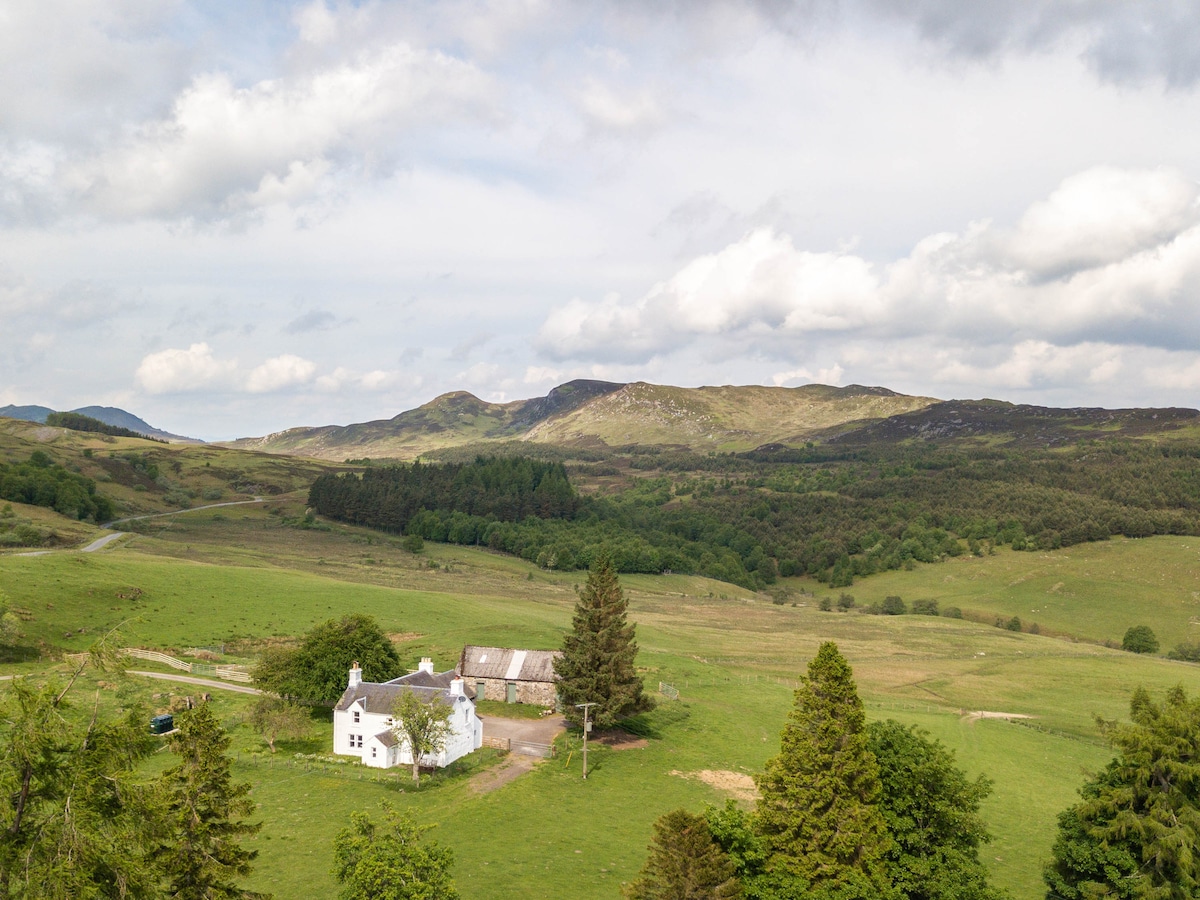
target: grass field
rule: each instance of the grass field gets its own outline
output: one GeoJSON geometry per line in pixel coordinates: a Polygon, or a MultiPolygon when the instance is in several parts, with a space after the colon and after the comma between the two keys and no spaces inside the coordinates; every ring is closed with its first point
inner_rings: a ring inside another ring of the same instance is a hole
{"type": "MultiPolygon", "coordinates": [[[[1124,717],[1133,686],[1200,688],[1199,668],[1041,635],[1019,634],[967,621],[820,612],[809,597],[781,603],[725,584],[684,576],[626,577],[647,686],[674,684],[682,700],[661,702],[643,723],[651,738],[643,748],[593,750],[587,782],[571,749],[491,793],[478,793],[476,774],[502,762],[488,753],[412,792],[403,773],[381,784],[362,768],[297,761],[294,753],[324,752],[329,724],[305,745],[284,746],[273,760],[242,720],[247,698],[219,695],[219,712],[234,736],[238,776],[252,781],[264,829],[254,844],[261,854],[249,885],[285,898],[333,895],[330,843],[353,809],[375,809],[383,798],[438,826],[434,836],[456,850],[456,878],[465,898],[552,897],[614,898],[642,864],[653,819],[670,808],[724,802],[730,791],[709,784],[742,785],[775,751],[797,678],[822,640],[834,639],[852,664],[870,716],[920,724],[954,750],[965,769],[993,777],[996,791],[984,809],[996,838],[984,853],[997,881],[1019,898],[1040,897],[1040,868],[1053,838],[1056,814],[1072,800],[1085,771],[1100,767],[1111,755],[1098,738],[1093,716],[1124,717]],[[978,709],[1033,716],[1022,723],[969,718],[978,709]]],[[[411,664],[424,654],[449,667],[465,643],[555,647],[569,623],[579,573],[545,573],[513,559],[469,548],[428,545],[425,554],[408,554],[392,539],[354,529],[306,530],[286,526],[302,501],[286,498],[259,506],[197,512],[152,522],[117,547],[93,554],[0,555],[0,589],[25,618],[26,634],[48,646],[77,650],[122,621],[129,643],[175,649],[226,644],[232,657],[249,659],[260,641],[297,635],[323,619],[353,611],[374,614],[411,664]]],[[[1129,623],[1151,623],[1166,646],[1186,635],[1194,559],[1186,539],[1157,538],[1073,548],[1060,554],[1000,554],[866,579],[850,589],[861,603],[893,593],[1025,618],[1027,607],[1045,628],[1117,640],[1129,623]]],[[[0,675],[31,669],[0,665],[0,675]]]]}

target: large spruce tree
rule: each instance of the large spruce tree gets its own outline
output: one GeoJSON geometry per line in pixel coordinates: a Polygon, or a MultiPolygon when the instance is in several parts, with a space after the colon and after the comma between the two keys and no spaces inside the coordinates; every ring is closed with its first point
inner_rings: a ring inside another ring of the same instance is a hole
{"type": "Polygon", "coordinates": [[[781,736],[781,753],[768,761],[758,783],[757,827],[767,856],[767,876],[779,884],[782,896],[835,897],[839,900],[880,900],[897,896],[889,880],[885,857],[892,845],[879,804],[881,791],[877,761],[868,747],[864,711],[848,664],[831,641],[822,644],[795,694],[795,702],[781,736]]]}
{"type": "Polygon", "coordinates": [[[627,603],[611,559],[603,555],[592,569],[577,601],[571,630],[565,637],[561,656],[554,661],[554,668],[558,678],[558,691],[567,720],[579,725],[583,714],[574,704],[594,701],[597,705],[590,710],[589,718],[600,728],[609,727],[621,719],[649,708],[653,702],[643,691],[642,681],[635,668],[636,652],[635,627],[627,622],[627,603]]]}
{"type": "Polygon", "coordinates": [[[1113,761],[1081,790],[1082,801],[1061,815],[1051,863],[1045,869],[1049,898],[1125,897],[1137,900],[1192,900],[1200,895],[1200,750],[1200,702],[1188,699],[1181,686],[1168,691],[1164,703],[1156,704],[1144,688],[1136,688],[1131,701],[1131,723],[1099,722],[1117,753],[1113,761]]]}

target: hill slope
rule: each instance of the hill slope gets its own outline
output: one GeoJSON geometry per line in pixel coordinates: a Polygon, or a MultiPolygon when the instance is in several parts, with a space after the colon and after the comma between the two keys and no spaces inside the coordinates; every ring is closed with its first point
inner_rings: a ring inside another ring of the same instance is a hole
{"type": "MultiPolygon", "coordinates": [[[[106,424],[130,430],[142,435],[174,442],[193,443],[204,443],[200,440],[170,433],[152,426],[139,417],[120,408],[99,406],[87,406],[69,411],[93,418],[106,424]]],[[[47,407],[34,405],[21,406],[10,405],[0,408],[0,417],[45,424],[48,416],[57,411],[47,407]]]]}
{"type": "Polygon", "coordinates": [[[934,399],[901,395],[883,388],[854,386],[839,388],[817,385],[794,388],[747,386],[684,388],[638,383],[625,385],[580,379],[557,387],[545,397],[499,404],[486,402],[466,392],[452,392],[391,419],[344,426],[296,428],[263,437],[238,439],[231,446],[337,460],[364,457],[409,459],[431,451],[471,443],[517,439],[546,444],[586,446],[641,444],[678,445],[698,450],[745,450],[770,442],[801,442],[829,428],[877,420],[930,406],[934,399]]]}

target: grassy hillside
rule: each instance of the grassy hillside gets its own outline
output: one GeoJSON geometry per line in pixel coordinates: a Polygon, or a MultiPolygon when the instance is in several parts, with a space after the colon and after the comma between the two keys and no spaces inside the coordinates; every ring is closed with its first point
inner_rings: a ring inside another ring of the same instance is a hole
{"type": "Polygon", "coordinates": [[[903,396],[882,388],[808,386],[795,389],[763,386],[682,388],[639,383],[622,385],[580,380],[556,388],[546,397],[500,404],[487,403],[466,392],[453,392],[391,419],[339,427],[297,428],[259,438],[245,438],[231,446],[338,460],[363,457],[409,459],[438,450],[484,441],[504,441],[516,438],[536,443],[589,447],[635,444],[663,444],[687,447],[705,452],[749,449],[769,442],[800,442],[837,426],[879,419],[927,407],[933,399],[903,396]]]}
{"type": "MultiPolygon", "coordinates": [[[[774,753],[796,678],[823,639],[835,639],[852,664],[870,715],[921,724],[955,750],[967,771],[994,777],[997,791],[984,810],[997,838],[985,851],[997,880],[1020,898],[1040,896],[1039,868],[1051,844],[1056,812],[1071,802],[1084,773],[1107,760],[1092,716],[1123,717],[1134,685],[1197,687],[1197,667],[958,620],[820,612],[818,585],[790,580],[785,600],[682,575],[624,577],[642,650],[639,660],[649,687],[672,683],[683,695],[645,718],[648,745],[628,750],[594,749],[586,783],[570,750],[496,791],[481,793],[478,772],[501,764],[493,754],[432,780],[421,792],[405,792],[402,776],[373,782],[360,768],[299,761],[288,754],[324,751],[329,725],[308,744],[289,745],[272,760],[242,721],[245,700],[220,695],[219,708],[236,741],[238,777],[251,779],[265,829],[254,844],[261,854],[252,884],[281,898],[331,895],[329,842],[354,808],[370,808],[385,797],[439,827],[433,836],[455,848],[457,877],[464,897],[559,896],[613,898],[641,864],[654,817],[671,808],[723,802],[730,792],[709,782],[737,787],[774,753]],[[973,719],[977,709],[1033,716],[1022,722],[973,719]],[[545,809],[556,809],[553,828],[546,825],[545,809]]],[[[397,540],[341,526],[304,527],[302,499],[281,496],[259,505],[200,511],[141,522],[139,533],[98,554],[0,555],[0,582],[31,638],[50,648],[81,649],[100,631],[123,621],[131,643],[180,650],[224,643],[230,660],[249,661],[264,643],[286,639],[329,617],[352,611],[376,615],[410,665],[425,654],[448,666],[465,642],[554,648],[568,624],[580,575],[547,573],[512,558],[470,548],[430,545],[419,555],[403,550],[397,540]]],[[[1176,612],[1169,603],[1155,604],[1150,573],[1161,567],[1160,593],[1180,598],[1194,583],[1185,540],[1159,538],[1089,546],[1095,557],[1081,560],[1078,550],[957,560],[863,580],[852,589],[861,600],[896,591],[911,600],[939,584],[953,586],[960,606],[984,609],[995,587],[1019,580],[1018,562],[1041,565],[1021,584],[1062,583],[1061,594],[1086,572],[1106,575],[1110,590],[1096,593],[1084,617],[1118,619],[1133,611],[1165,636],[1176,612]]]]}
{"type": "Polygon", "coordinates": [[[803,442],[822,430],[848,423],[875,420],[927,406],[932,399],[902,395],[880,388],[809,386],[790,388],[751,386],[700,387],[695,389],[661,386],[638,382],[596,400],[564,416],[549,419],[531,429],[527,437],[532,441],[567,444],[601,441],[610,446],[664,444],[724,452],[750,449],[770,442],[803,442]]]}
{"type": "Polygon", "coordinates": [[[274,496],[306,488],[320,473],[331,470],[329,465],[318,461],[202,445],[177,444],[75,431],[24,421],[0,418],[0,462],[26,462],[34,451],[44,451],[52,461],[96,482],[97,490],[115,502],[120,516],[160,513],[210,503],[249,500],[256,496],[274,496]]]}

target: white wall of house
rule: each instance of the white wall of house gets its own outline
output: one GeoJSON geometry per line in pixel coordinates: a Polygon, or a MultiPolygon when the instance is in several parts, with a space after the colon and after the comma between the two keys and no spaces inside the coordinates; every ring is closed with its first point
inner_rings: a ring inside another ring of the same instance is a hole
{"type": "MultiPolygon", "coordinates": [[[[356,756],[370,767],[387,768],[397,765],[412,765],[412,754],[405,740],[389,746],[377,736],[392,729],[394,722],[392,715],[366,711],[363,700],[357,699],[345,709],[334,709],[334,723],[333,750],[335,754],[356,756]]],[[[460,678],[451,683],[453,707],[449,721],[450,730],[443,750],[435,756],[429,755],[422,758],[422,765],[444,767],[482,746],[482,722],[476,715],[474,701],[463,693],[464,684],[460,678]]],[[[350,686],[355,687],[358,683],[356,670],[351,670],[350,686]]],[[[397,691],[405,690],[401,685],[395,685],[397,691]]]]}

